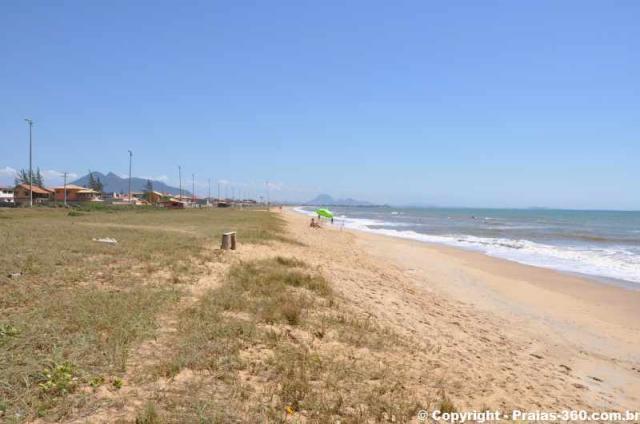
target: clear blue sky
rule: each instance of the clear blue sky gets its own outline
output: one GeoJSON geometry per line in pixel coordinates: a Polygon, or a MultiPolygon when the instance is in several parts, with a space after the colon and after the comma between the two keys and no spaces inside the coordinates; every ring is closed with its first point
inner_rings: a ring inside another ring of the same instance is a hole
{"type": "Polygon", "coordinates": [[[34,118],[35,162],[51,176],[62,170],[84,175],[88,169],[127,174],[127,149],[134,150],[134,175],[160,177],[176,185],[178,163],[189,180],[194,172],[202,188],[207,178],[228,180],[252,193],[263,190],[265,180],[274,181],[274,198],[304,200],[321,192],[389,203],[419,202],[442,205],[640,209],[640,1],[299,1],[64,1],[1,1],[0,6],[0,182],[10,181],[10,170],[28,166],[27,116],[34,118]]]}

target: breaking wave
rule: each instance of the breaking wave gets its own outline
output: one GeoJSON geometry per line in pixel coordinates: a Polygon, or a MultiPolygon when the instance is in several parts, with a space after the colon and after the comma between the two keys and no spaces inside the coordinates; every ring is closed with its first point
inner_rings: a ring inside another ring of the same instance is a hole
{"type": "MultiPolygon", "coordinates": [[[[415,224],[387,222],[381,220],[353,218],[340,216],[338,225],[343,225],[347,228],[395,237],[420,241],[430,243],[435,243],[479,251],[488,255],[530,265],[554,269],[567,272],[578,273],[627,281],[640,284],[640,252],[635,252],[624,246],[616,247],[576,246],[559,246],[524,240],[484,237],[461,234],[435,235],[422,233],[411,230],[402,230],[402,226],[416,228],[415,224]]],[[[295,208],[298,212],[310,215],[315,215],[301,208],[295,208]]]]}

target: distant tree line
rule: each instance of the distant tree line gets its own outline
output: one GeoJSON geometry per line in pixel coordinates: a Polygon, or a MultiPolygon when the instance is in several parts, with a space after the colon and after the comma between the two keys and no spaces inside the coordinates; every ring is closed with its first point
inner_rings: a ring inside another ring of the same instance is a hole
{"type": "Polygon", "coordinates": [[[152,200],[151,199],[151,193],[154,191],[152,182],[148,179],[147,179],[144,191],[144,198],[148,201],[152,200]]]}
{"type": "MultiPolygon", "coordinates": [[[[30,184],[29,171],[24,169],[20,169],[17,174],[15,180],[15,185],[24,184],[30,184]]],[[[39,166],[33,174],[33,185],[43,187],[44,185],[44,180],[41,173],[39,166]]]]}
{"type": "Polygon", "coordinates": [[[104,188],[99,176],[94,176],[94,175],[89,169],[87,187],[88,188],[92,189],[98,192],[102,192],[104,188]]]}

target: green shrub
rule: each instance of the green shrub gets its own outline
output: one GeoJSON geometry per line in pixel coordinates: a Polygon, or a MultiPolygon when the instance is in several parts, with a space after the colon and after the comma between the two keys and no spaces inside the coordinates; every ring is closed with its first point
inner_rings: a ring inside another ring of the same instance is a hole
{"type": "Polygon", "coordinates": [[[77,378],[74,377],[74,368],[72,364],[68,362],[64,362],[60,364],[54,364],[44,370],[42,374],[43,382],[39,383],[39,386],[45,393],[55,395],[64,395],[73,392],[77,384],[77,378]]]}

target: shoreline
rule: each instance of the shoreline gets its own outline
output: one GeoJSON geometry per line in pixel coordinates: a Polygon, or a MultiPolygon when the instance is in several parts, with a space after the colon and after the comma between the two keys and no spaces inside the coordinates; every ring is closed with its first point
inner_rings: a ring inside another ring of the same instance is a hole
{"type": "MultiPolygon", "coordinates": [[[[621,288],[626,290],[640,292],[640,283],[619,278],[604,276],[605,275],[590,274],[577,271],[564,270],[550,266],[546,266],[522,262],[512,258],[503,257],[498,255],[493,255],[473,247],[457,246],[441,242],[425,240],[380,232],[372,229],[367,230],[343,226],[343,230],[355,231],[361,233],[369,234],[401,240],[405,240],[439,248],[448,249],[482,255],[488,257],[533,268],[553,271],[564,275],[587,280],[600,284],[621,288]]],[[[304,206],[288,207],[293,213],[310,217],[315,215],[306,211],[300,211],[304,206]]],[[[337,225],[330,228],[339,229],[337,225]]]]}
{"type": "MultiPolygon", "coordinates": [[[[530,353],[535,356],[554,357],[584,379],[580,384],[597,393],[607,393],[621,405],[633,405],[640,390],[640,347],[636,344],[640,336],[640,292],[551,269],[528,265],[450,246],[407,239],[347,228],[341,229],[326,225],[320,230],[308,229],[308,217],[288,207],[284,214],[289,225],[311,232],[310,236],[337,253],[341,248],[334,246],[332,239],[349,239],[351,244],[349,252],[359,255],[364,254],[387,274],[393,271],[401,281],[424,298],[436,295],[451,303],[471,308],[473,316],[491,315],[491,320],[500,321],[508,337],[527,347],[534,340],[542,353],[530,353]]],[[[387,287],[393,293],[394,287],[387,287]]]]}

